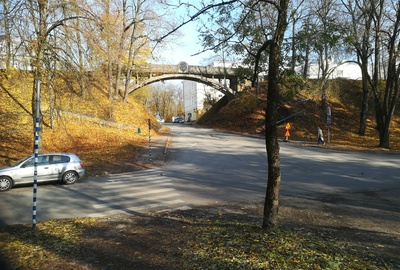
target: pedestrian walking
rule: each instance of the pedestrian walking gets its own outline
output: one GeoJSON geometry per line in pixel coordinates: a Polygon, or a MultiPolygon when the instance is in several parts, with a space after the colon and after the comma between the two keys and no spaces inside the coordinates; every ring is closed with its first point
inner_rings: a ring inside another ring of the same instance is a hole
{"type": "Polygon", "coordinates": [[[323,143],[321,144],[325,145],[325,141],[324,141],[322,129],[319,127],[318,128],[318,144],[323,143]]]}

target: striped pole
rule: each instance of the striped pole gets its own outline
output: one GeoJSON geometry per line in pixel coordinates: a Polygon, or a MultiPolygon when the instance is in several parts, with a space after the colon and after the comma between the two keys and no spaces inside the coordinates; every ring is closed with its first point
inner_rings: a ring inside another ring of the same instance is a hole
{"type": "Polygon", "coordinates": [[[151,136],[151,121],[152,120],[148,119],[148,125],[149,131],[148,129],[149,139],[149,158],[151,164],[152,161],[152,151],[151,136]]]}
{"type": "Polygon", "coordinates": [[[35,123],[34,144],[34,175],[33,196],[33,206],[32,225],[32,229],[36,229],[36,212],[37,190],[37,174],[38,154],[39,142],[40,114],[40,81],[37,81],[36,98],[36,110],[35,123]]]}

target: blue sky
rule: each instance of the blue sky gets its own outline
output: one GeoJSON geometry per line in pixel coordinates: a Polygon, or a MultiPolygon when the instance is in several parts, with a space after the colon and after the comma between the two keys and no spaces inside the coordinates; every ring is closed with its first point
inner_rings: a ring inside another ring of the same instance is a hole
{"type": "MultiPolygon", "coordinates": [[[[177,64],[182,61],[186,62],[190,65],[206,65],[210,64],[210,58],[213,54],[213,52],[206,52],[199,55],[191,56],[202,50],[198,37],[197,28],[197,22],[191,22],[179,29],[179,35],[171,42],[163,48],[161,54],[163,59],[162,62],[164,64],[177,64]]],[[[171,11],[174,13],[174,17],[177,18],[182,17],[185,12],[183,9],[171,11]]],[[[191,1],[191,4],[195,4],[199,1],[191,1]]],[[[194,14],[194,11],[191,13],[194,14]]]]}
{"type": "Polygon", "coordinates": [[[202,47],[198,38],[198,34],[196,28],[196,23],[192,23],[184,26],[180,31],[181,35],[177,37],[174,43],[166,46],[162,55],[165,60],[165,64],[177,64],[182,61],[186,62],[190,65],[206,65],[210,63],[209,58],[214,54],[211,52],[205,52],[198,55],[192,56],[202,50],[202,47]]]}

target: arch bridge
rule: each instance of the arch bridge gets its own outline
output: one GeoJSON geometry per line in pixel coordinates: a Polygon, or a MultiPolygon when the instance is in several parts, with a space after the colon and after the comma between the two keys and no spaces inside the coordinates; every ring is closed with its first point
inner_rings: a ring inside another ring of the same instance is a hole
{"type": "Polygon", "coordinates": [[[189,65],[185,62],[181,62],[177,65],[156,65],[136,66],[136,79],[129,85],[128,93],[131,93],[136,90],[152,83],[169,80],[175,80],[179,79],[184,80],[188,80],[202,83],[211,87],[227,95],[235,94],[238,90],[238,77],[237,73],[238,69],[234,68],[217,67],[209,66],[195,66],[189,65]],[[229,84],[225,83],[228,79],[229,84]]]}

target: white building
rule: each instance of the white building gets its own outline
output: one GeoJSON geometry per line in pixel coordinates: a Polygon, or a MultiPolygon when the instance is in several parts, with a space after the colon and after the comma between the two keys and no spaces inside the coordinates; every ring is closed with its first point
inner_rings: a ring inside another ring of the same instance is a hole
{"type": "MultiPolygon", "coordinates": [[[[338,63],[333,62],[335,61],[330,61],[329,66],[329,70],[330,74],[329,77],[330,79],[341,78],[353,80],[360,80],[362,77],[361,70],[358,64],[354,62],[345,61],[338,63]]],[[[319,65],[316,63],[310,63],[308,70],[308,79],[320,79],[322,75],[322,72],[319,65]]],[[[300,75],[303,71],[303,65],[295,68],[296,73],[300,75]]]]}
{"type": "MultiPolygon", "coordinates": [[[[184,109],[185,121],[188,121],[188,114],[191,113],[191,121],[196,121],[203,113],[209,109],[207,102],[207,98],[212,100],[217,101],[225,95],[211,87],[204,84],[192,81],[182,81],[183,87],[183,103],[184,109]]],[[[237,68],[238,67],[237,63],[228,61],[215,61],[209,65],[215,67],[237,68]]],[[[224,81],[224,79],[216,80],[230,88],[229,80],[224,81]]]]}
{"type": "Polygon", "coordinates": [[[183,87],[183,102],[185,118],[185,121],[188,121],[188,114],[191,113],[191,121],[196,121],[201,115],[203,113],[207,110],[207,98],[218,100],[223,97],[223,93],[220,92],[211,87],[204,84],[192,81],[188,81],[184,80],[186,81],[182,81],[183,87]]]}

